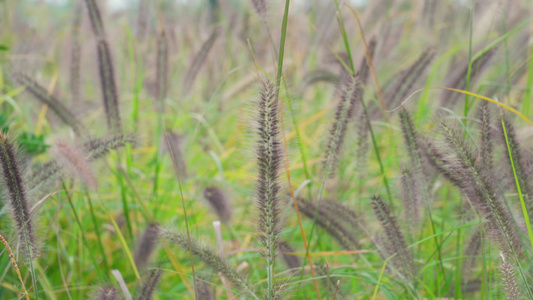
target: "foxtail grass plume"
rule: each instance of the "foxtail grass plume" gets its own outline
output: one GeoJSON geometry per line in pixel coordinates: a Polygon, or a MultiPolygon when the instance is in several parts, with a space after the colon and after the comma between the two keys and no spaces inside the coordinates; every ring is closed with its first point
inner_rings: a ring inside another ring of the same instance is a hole
{"type": "Polygon", "coordinates": [[[192,238],[190,240],[190,246],[189,244],[189,240],[186,233],[175,231],[164,231],[162,235],[164,239],[165,239],[172,243],[176,244],[186,250],[190,250],[195,258],[196,257],[202,261],[209,267],[229,281],[243,293],[252,299],[259,300],[259,297],[255,294],[253,289],[249,282],[231,266],[227,260],[217,254],[215,249],[192,238]]]}
{"type": "Polygon", "coordinates": [[[370,68],[369,64],[368,59],[372,60],[376,49],[377,42],[375,37],[373,37],[368,44],[368,58],[366,53],[365,54],[360,64],[359,70],[358,73],[358,77],[361,82],[362,85],[367,85],[368,80],[370,73],[370,68]]]}
{"type": "Polygon", "coordinates": [[[409,156],[409,162],[412,167],[412,172],[405,173],[402,179],[403,192],[404,203],[409,206],[405,208],[413,215],[412,230],[418,225],[419,215],[419,206],[430,203],[426,180],[426,171],[424,167],[423,157],[420,150],[419,138],[409,113],[406,109],[402,107],[399,114],[401,123],[401,127],[404,139],[404,142],[407,148],[409,156]],[[411,198],[409,201],[407,197],[411,198]]]}
{"type": "Polygon", "coordinates": [[[267,1],[265,0],[252,0],[252,3],[255,10],[258,15],[264,18],[265,17],[266,17],[268,10],[267,1]]]}
{"type": "Polygon", "coordinates": [[[335,115],[331,129],[326,151],[324,165],[324,172],[332,176],[335,172],[339,154],[343,144],[346,133],[347,125],[350,120],[353,116],[356,104],[360,101],[362,91],[359,80],[351,75],[344,85],[339,104],[337,106],[335,115]]]}
{"type": "Polygon", "coordinates": [[[171,131],[167,131],[165,135],[168,142],[169,143],[165,142],[164,146],[170,153],[171,158],[175,159],[176,166],[181,180],[185,180],[188,176],[188,172],[187,163],[185,157],[185,150],[184,152],[186,138],[182,134],[171,131]]]}
{"type": "Polygon", "coordinates": [[[209,37],[203,44],[199,52],[197,53],[185,75],[183,86],[183,90],[185,95],[189,94],[197,76],[200,70],[205,63],[210,52],[213,46],[220,35],[221,27],[214,27],[209,37]]]}
{"type": "Polygon", "coordinates": [[[203,192],[203,196],[207,201],[212,209],[218,217],[220,221],[226,223],[230,222],[233,214],[230,203],[228,197],[225,192],[216,187],[206,187],[203,192]]]}
{"type": "MultiPolygon", "coordinates": [[[[321,204],[318,209],[318,213],[316,217],[316,225],[322,228],[342,246],[346,250],[353,250],[359,248],[359,243],[352,234],[339,220],[336,215],[328,213],[324,205],[321,204]]],[[[318,206],[310,201],[299,198],[297,198],[298,209],[302,214],[312,220],[314,219],[315,213],[318,206]]]]}
{"type": "Polygon", "coordinates": [[[288,269],[294,270],[295,271],[300,268],[301,268],[302,264],[298,256],[287,254],[288,253],[293,253],[296,251],[285,241],[281,241],[279,244],[279,250],[284,261],[288,269]]]}
{"type": "Polygon", "coordinates": [[[114,300],[118,299],[118,292],[114,287],[110,286],[105,286],[100,288],[97,290],[95,298],[97,300],[114,300]]]}
{"type": "Polygon", "coordinates": [[[460,164],[446,156],[444,152],[432,142],[426,139],[424,147],[421,148],[427,160],[429,161],[430,165],[445,177],[453,184],[459,187],[463,186],[462,178],[460,174],[455,172],[460,168],[460,164]]]}
{"type": "Polygon", "coordinates": [[[122,134],[119,105],[117,89],[114,72],[113,62],[108,43],[105,39],[99,39],[97,43],[98,61],[99,74],[102,94],[108,126],[111,131],[115,134],[122,134]]]}
{"type": "Polygon", "coordinates": [[[396,219],[393,215],[389,206],[384,203],[380,196],[372,196],[372,207],[385,232],[386,240],[382,242],[386,252],[385,255],[397,255],[392,260],[394,267],[403,275],[406,280],[411,281],[413,280],[415,275],[414,264],[414,260],[412,254],[407,247],[404,236],[399,227],[396,219]]]}
{"type": "Polygon", "coordinates": [[[476,264],[477,257],[481,254],[482,236],[483,233],[481,228],[477,228],[470,236],[467,242],[464,247],[464,255],[466,258],[462,265],[462,277],[467,280],[470,280],[470,276],[476,264]]]}
{"type": "Polygon", "coordinates": [[[409,94],[413,91],[413,87],[417,81],[419,81],[423,74],[430,64],[435,54],[435,51],[431,49],[426,49],[419,57],[415,62],[406,69],[402,71],[395,77],[397,80],[396,84],[392,87],[385,97],[386,99],[387,107],[391,108],[395,106],[400,102],[406,99],[409,94]]]}
{"type": "Polygon", "coordinates": [[[336,200],[328,199],[323,199],[320,206],[324,208],[325,212],[333,218],[354,230],[359,230],[363,226],[362,221],[363,222],[362,218],[351,208],[336,200]]]}
{"type": "Polygon", "coordinates": [[[420,197],[415,190],[414,176],[410,169],[405,169],[402,173],[401,183],[402,187],[402,198],[404,206],[404,209],[406,220],[410,220],[408,224],[412,231],[418,225],[420,217],[419,208],[421,204],[419,201],[420,197]]]}
{"type": "Polygon", "coordinates": [[[142,42],[144,40],[148,30],[148,25],[150,17],[150,3],[153,1],[147,0],[139,0],[138,3],[137,26],[136,31],[137,39],[142,42]]]}
{"type": "Polygon", "coordinates": [[[214,300],[216,299],[214,293],[213,294],[213,289],[207,279],[205,278],[200,277],[197,282],[196,291],[197,299],[208,300],[214,300]]]}
{"type": "MultiPolygon", "coordinates": [[[[523,299],[522,294],[516,279],[516,272],[514,266],[509,262],[505,258],[503,254],[501,254],[501,263],[500,268],[501,272],[504,291],[505,291],[506,299],[511,300],[519,299],[523,299]]],[[[530,287],[525,287],[528,288],[530,287]]]]}
{"type": "Polygon", "coordinates": [[[56,155],[57,160],[63,168],[67,170],[83,181],[86,186],[93,190],[97,190],[98,187],[96,178],[88,160],[87,159],[87,155],[79,149],[64,142],[59,142],[54,146],[54,151],[56,155]]]}
{"type": "MultiPolygon", "coordinates": [[[[143,282],[139,296],[135,299],[140,300],[149,300],[153,299],[153,295],[162,274],[162,270],[159,268],[155,269],[153,269],[148,275],[147,277],[143,282]]],[[[197,298],[200,299],[202,298],[197,298]]]]}
{"type": "MultiPolygon", "coordinates": [[[[490,111],[489,102],[483,100],[480,104],[479,112],[479,116],[481,123],[480,151],[481,155],[481,160],[484,167],[489,174],[491,174],[494,172],[493,161],[493,147],[491,130],[491,115],[490,111]]],[[[514,154],[512,158],[515,158],[514,154]]]]}
{"type": "Polygon", "coordinates": [[[99,7],[98,8],[97,1],[95,0],[85,0],[87,7],[89,17],[92,28],[94,35],[98,38],[104,38],[105,36],[105,32],[99,7]]]}
{"type": "MultiPolygon", "coordinates": [[[[87,142],[82,146],[82,152],[86,154],[85,159],[90,162],[102,157],[111,151],[125,146],[126,143],[135,143],[135,138],[130,135],[121,135],[110,138],[102,139],[94,139],[87,142]]],[[[52,160],[33,170],[28,177],[28,188],[34,189],[39,186],[44,185],[58,178],[64,170],[62,165],[56,160],[52,160]]]]}
{"type": "Polygon", "coordinates": [[[35,81],[29,77],[19,72],[11,72],[11,77],[17,82],[22,85],[26,87],[27,91],[29,92],[37,99],[48,106],[65,124],[69,125],[72,129],[78,136],[82,136],[86,131],[84,127],[78,120],[70,110],[60,101],[53,96],[49,94],[45,88],[40,85],[35,81]]]}
{"type": "Polygon", "coordinates": [[[143,269],[147,266],[152,255],[157,245],[158,237],[159,239],[160,228],[157,223],[153,222],[148,225],[142,234],[137,244],[134,258],[138,269],[143,269]]]}
{"type": "Polygon", "coordinates": [[[22,178],[21,163],[17,157],[15,147],[9,139],[2,133],[0,133],[0,162],[2,174],[1,188],[3,193],[2,197],[8,201],[11,211],[19,241],[24,254],[28,260],[33,260],[37,255],[37,251],[36,238],[34,232],[33,222],[30,209],[30,205],[24,182],[22,178]]]}
{"type": "Polygon", "coordinates": [[[274,268],[276,253],[279,242],[279,236],[281,228],[280,199],[280,189],[279,174],[282,161],[282,151],[279,130],[278,104],[275,87],[273,83],[267,79],[263,79],[263,85],[260,94],[258,105],[259,114],[257,118],[257,148],[258,180],[256,190],[256,201],[259,213],[258,228],[259,238],[263,246],[263,255],[267,261],[268,285],[268,295],[274,295],[273,283],[274,268]]]}

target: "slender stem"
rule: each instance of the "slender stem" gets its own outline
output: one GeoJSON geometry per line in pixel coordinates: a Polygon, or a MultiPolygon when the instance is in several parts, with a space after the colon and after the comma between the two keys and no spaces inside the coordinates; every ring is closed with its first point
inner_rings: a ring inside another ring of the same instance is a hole
{"type": "MultiPolygon", "coordinates": [[[[469,58],[467,74],[466,83],[466,91],[469,91],[470,87],[470,81],[472,66],[472,51],[473,29],[474,7],[475,4],[473,0],[471,0],[470,21],[470,27],[469,48],[469,58]]],[[[467,123],[467,118],[469,107],[469,95],[467,94],[465,95],[464,114],[465,117],[464,121],[465,127],[467,123]]]]}
{"type": "Polygon", "coordinates": [[[187,211],[185,206],[183,193],[180,178],[178,169],[176,163],[172,146],[167,135],[165,137],[171,156],[173,163],[174,168],[178,183],[181,199],[182,206],[186,227],[189,250],[191,265],[193,280],[194,288],[194,296],[196,300],[198,300],[196,290],[196,278],[195,274],[193,257],[191,245],[190,233],[187,215],[187,211]]]}

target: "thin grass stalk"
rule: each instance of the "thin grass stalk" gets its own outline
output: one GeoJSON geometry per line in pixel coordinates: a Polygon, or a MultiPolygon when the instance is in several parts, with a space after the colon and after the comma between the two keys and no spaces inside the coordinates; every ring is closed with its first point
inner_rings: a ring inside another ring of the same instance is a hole
{"type": "Polygon", "coordinates": [[[15,259],[15,257],[9,245],[2,235],[0,233],[0,242],[5,245],[10,257],[11,261],[12,264],[15,269],[15,271],[19,280],[21,284],[22,289],[26,299],[30,300],[29,295],[25,287],[25,285],[21,275],[20,270],[15,259]]]}
{"type": "Polygon", "coordinates": [[[33,222],[30,209],[30,205],[24,182],[22,177],[20,161],[17,159],[14,145],[8,139],[3,133],[0,133],[0,160],[3,184],[2,188],[4,193],[3,198],[6,198],[12,210],[13,219],[19,236],[24,254],[30,262],[36,258],[37,254],[36,238],[35,236],[33,222]]]}
{"type": "MultiPolygon", "coordinates": [[[[180,192],[182,207],[186,226],[187,238],[188,245],[190,257],[194,288],[196,288],[196,279],[194,267],[193,254],[188,221],[187,215],[187,211],[185,205],[184,200],[179,171],[176,162],[175,158],[173,153],[172,146],[169,140],[168,135],[165,135],[166,142],[171,154],[174,169],[177,179],[180,192]]],[[[196,292],[194,292],[195,299],[198,300],[196,292]]]]}
{"type": "Polygon", "coordinates": [[[101,253],[102,257],[102,262],[103,262],[106,274],[110,274],[110,268],[107,259],[107,255],[106,255],[102,241],[100,229],[99,224],[97,221],[96,216],[94,212],[94,209],[91,198],[88,191],[86,189],[86,195],[89,206],[89,212],[91,216],[91,220],[94,228],[94,231],[97,237],[99,249],[101,253]]]}
{"type": "Polygon", "coordinates": [[[508,116],[502,113],[501,121],[505,126],[505,133],[502,129],[502,139],[506,146],[509,150],[507,157],[510,161],[513,157],[514,163],[514,167],[510,164],[512,172],[516,175],[522,192],[521,193],[524,198],[527,205],[527,210],[529,214],[530,219],[533,218],[533,205],[530,200],[531,198],[531,188],[530,188],[528,172],[525,170],[525,166],[527,166],[527,162],[523,159],[522,150],[520,144],[516,136],[516,132],[514,127],[508,116]]]}
{"type": "Polygon", "coordinates": [[[81,57],[80,32],[81,23],[82,7],[82,2],[75,4],[75,7],[71,34],[70,65],[70,93],[71,91],[72,102],[77,103],[80,101],[80,61],[81,57]]]}
{"type": "MultiPolygon", "coordinates": [[[[314,285],[316,290],[318,299],[321,300],[318,282],[315,277],[316,276],[311,257],[308,251],[308,244],[298,207],[297,202],[292,185],[289,167],[288,151],[287,142],[285,135],[285,130],[282,105],[281,104],[281,98],[279,95],[281,81],[284,85],[284,89],[286,93],[287,104],[296,133],[297,141],[303,163],[304,172],[308,180],[310,180],[310,173],[307,164],[307,160],[305,151],[301,141],[301,136],[300,131],[288,92],[288,88],[285,80],[283,80],[282,71],[283,67],[284,51],[287,27],[289,10],[289,6],[290,0],[286,0],[285,5],[281,31],[280,46],[279,53],[276,53],[276,49],[273,50],[278,60],[278,65],[276,79],[276,93],[279,104],[280,118],[281,122],[285,155],[285,167],[289,188],[298,220],[301,234],[305,249],[306,249],[306,256],[309,263],[314,285]]],[[[308,195],[311,199],[311,183],[308,186],[308,195]]],[[[302,276],[305,264],[302,264],[302,276]]]]}
{"type": "MultiPolygon", "coordinates": [[[[470,78],[472,70],[472,54],[473,34],[473,30],[474,10],[475,2],[471,2],[470,5],[471,5],[470,9],[469,36],[469,47],[468,62],[468,66],[466,78],[466,84],[465,88],[468,92],[470,88],[470,78]]],[[[467,118],[469,107],[469,95],[467,94],[465,95],[464,112],[464,118],[465,116],[464,123],[466,127],[467,122],[467,118]]]]}
{"type": "MultiPolygon", "coordinates": [[[[102,271],[97,262],[86,238],[86,236],[84,228],[79,218],[76,210],[71,198],[71,195],[67,192],[66,193],[66,197],[72,210],[77,224],[78,224],[82,238],[82,242],[83,244],[87,249],[90,258],[92,263],[100,278],[106,278],[105,274],[102,271]]],[[[63,188],[66,192],[68,190],[64,183],[62,183],[63,188]]]]}
{"type": "Polygon", "coordinates": [[[162,114],[164,110],[164,101],[167,96],[169,71],[168,68],[168,42],[165,30],[163,28],[158,35],[157,40],[157,54],[156,77],[156,99],[158,103],[159,109],[159,114],[162,114]]]}
{"type": "MultiPolygon", "coordinates": [[[[321,300],[320,291],[314,268],[310,254],[308,250],[309,247],[303,226],[294,190],[292,186],[289,165],[287,140],[285,134],[283,111],[281,103],[281,98],[279,98],[280,120],[281,120],[285,159],[285,169],[286,173],[291,197],[293,201],[293,205],[297,216],[301,236],[305,247],[307,260],[309,264],[314,286],[317,294],[317,298],[321,300]]],[[[298,143],[303,163],[305,175],[308,180],[310,180],[310,175],[307,166],[307,162],[305,152],[301,140],[299,128],[295,116],[290,99],[287,96],[287,103],[292,119],[293,124],[295,128],[298,143]]],[[[311,184],[308,184],[308,195],[311,200],[311,184]]],[[[300,277],[303,275],[305,263],[305,259],[302,265],[300,277]]],[[[288,91],[284,80],[284,87],[286,91],[288,91]]]]}
{"type": "Polygon", "coordinates": [[[162,270],[158,268],[152,270],[142,285],[140,295],[135,299],[140,300],[149,300],[153,299],[153,294],[162,274],[162,270]]]}
{"type": "Polygon", "coordinates": [[[529,238],[532,249],[533,249],[533,231],[530,220],[528,210],[526,206],[522,192],[521,187],[520,181],[517,175],[517,171],[516,170],[511,147],[508,136],[506,128],[506,122],[502,119],[501,123],[503,132],[505,137],[506,144],[508,151],[509,158],[512,168],[517,190],[519,196],[521,207],[523,214],[528,233],[529,238]]]}

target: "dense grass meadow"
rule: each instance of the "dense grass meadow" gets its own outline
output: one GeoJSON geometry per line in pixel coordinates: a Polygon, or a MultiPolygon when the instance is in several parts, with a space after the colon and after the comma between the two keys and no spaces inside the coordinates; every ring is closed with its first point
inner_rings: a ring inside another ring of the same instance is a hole
{"type": "Polygon", "coordinates": [[[0,0],[0,299],[230,299],[533,299],[533,3],[529,0],[391,0],[353,1],[329,0],[187,0],[73,1],[0,0]]]}

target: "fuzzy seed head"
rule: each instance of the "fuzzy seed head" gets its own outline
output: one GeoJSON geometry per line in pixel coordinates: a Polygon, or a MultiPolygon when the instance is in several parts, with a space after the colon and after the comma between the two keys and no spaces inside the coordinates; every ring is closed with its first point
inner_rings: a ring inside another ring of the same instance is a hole
{"type": "Polygon", "coordinates": [[[203,192],[203,195],[209,204],[220,220],[225,223],[229,222],[231,220],[233,213],[231,209],[231,205],[227,196],[223,191],[216,187],[206,187],[203,192]]]}

